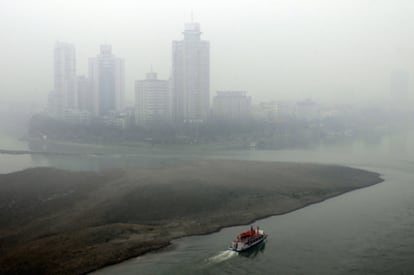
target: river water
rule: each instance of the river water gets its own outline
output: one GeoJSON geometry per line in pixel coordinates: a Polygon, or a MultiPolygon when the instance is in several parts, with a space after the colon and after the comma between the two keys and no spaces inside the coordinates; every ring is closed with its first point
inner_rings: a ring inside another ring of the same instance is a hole
{"type": "Polygon", "coordinates": [[[226,228],[214,234],[184,238],[174,241],[172,246],[159,252],[149,254],[100,270],[97,274],[293,274],[414,274],[414,132],[407,133],[391,134],[375,139],[359,139],[346,142],[318,146],[304,150],[258,151],[232,151],[216,153],[209,152],[202,155],[161,153],[151,155],[135,153],[129,155],[87,156],[78,157],[66,156],[40,157],[0,155],[1,172],[9,172],[28,167],[41,165],[72,169],[95,169],[111,166],[131,166],[149,163],[154,164],[163,162],[196,157],[242,159],[272,161],[291,161],[341,164],[379,172],[386,181],[364,189],[353,191],[317,204],[283,215],[268,218],[255,222],[269,234],[268,243],[246,254],[236,254],[225,249],[239,232],[246,230],[250,226],[241,226],[226,228]]]}

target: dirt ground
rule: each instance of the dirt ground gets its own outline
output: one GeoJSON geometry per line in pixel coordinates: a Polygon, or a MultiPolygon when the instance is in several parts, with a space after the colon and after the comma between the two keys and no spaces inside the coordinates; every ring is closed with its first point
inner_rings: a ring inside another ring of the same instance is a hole
{"type": "Polygon", "coordinates": [[[342,193],[381,182],[380,176],[375,173],[346,167],[298,163],[264,162],[224,160],[182,162],[166,167],[154,169],[108,170],[100,172],[73,172],[49,168],[36,168],[0,176],[0,274],[83,274],[145,253],[168,245],[171,240],[182,236],[211,233],[229,225],[247,224],[259,218],[288,212],[342,193]]]}

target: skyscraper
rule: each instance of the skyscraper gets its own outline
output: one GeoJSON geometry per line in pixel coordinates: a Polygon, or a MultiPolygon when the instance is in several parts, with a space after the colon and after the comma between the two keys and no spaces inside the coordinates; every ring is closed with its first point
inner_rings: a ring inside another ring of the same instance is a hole
{"type": "Polygon", "coordinates": [[[73,44],[62,42],[56,42],[54,49],[54,89],[49,96],[49,107],[51,111],[55,115],[61,116],[64,110],[77,108],[76,78],[76,63],[75,48],[73,44]]]}
{"type": "Polygon", "coordinates": [[[100,54],[96,57],[89,59],[89,78],[91,82],[93,101],[93,115],[100,116],[108,115],[111,111],[119,111],[123,108],[124,94],[124,63],[123,59],[118,58],[113,55],[111,45],[101,45],[100,50],[100,54]]]}
{"type": "Polygon", "coordinates": [[[168,80],[161,80],[157,79],[157,73],[151,72],[146,74],[146,79],[144,80],[136,81],[135,86],[135,96],[137,115],[137,123],[142,124],[149,123],[147,122],[164,121],[169,118],[169,105],[168,84],[168,80]]]}
{"type": "Polygon", "coordinates": [[[185,28],[183,33],[184,39],[180,41],[173,41],[172,46],[172,114],[176,122],[202,122],[207,118],[209,111],[209,103],[210,99],[209,90],[210,81],[209,68],[209,42],[201,40],[200,23],[186,23],[185,28]]]}

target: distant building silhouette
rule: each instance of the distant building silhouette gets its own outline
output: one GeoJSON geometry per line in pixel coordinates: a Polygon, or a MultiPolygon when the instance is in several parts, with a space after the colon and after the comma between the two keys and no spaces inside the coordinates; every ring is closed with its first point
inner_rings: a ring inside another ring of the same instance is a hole
{"type": "Polygon", "coordinates": [[[320,107],[316,102],[311,99],[307,99],[300,101],[296,102],[296,106],[295,110],[296,118],[305,120],[309,121],[316,120],[320,119],[320,107]]]}
{"type": "Polygon", "coordinates": [[[49,112],[54,116],[61,117],[66,109],[73,109],[77,108],[76,76],[76,57],[74,45],[66,42],[56,42],[54,49],[54,89],[49,95],[49,112]]]}
{"type": "Polygon", "coordinates": [[[172,112],[175,122],[202,122],[208,117],[209,111],[209,103],[210,97],[209,93],[210,85],[209,58],[209,42],[201,40],[200,23],[186,23],[185,28],[183,33],[184,39],[180,41],[173,41],[172,46],[172,112]]]}
{"type": "Polygon", "coordinates": [[[277,119],[278,118],[277,114],[278,110],[278,103],[275,101],[269,101],[265,102],[260,102],[259,104],[252,107],[252,112],[253,116],[261,120],[273,121],[277,119]]]}
{"type": "Polygon", "coordinates": [[[113,55],[111,45],[101,45],[100,50],[100,54],[96,57],[89,59],[89,77],[91,84],[93,99],[93,115],[98,116],[104,116],[116,111],[122,111],[124,100],[124,63],[123,59],[118,58],[113,55]]]}
{"type": "Polygon", "coordinates": [[[93,109],[93,100],[91,87],[89,79],[85,76],[78,76],[77,79],[77,89],[78,105],[78,109],[82,111],[87,111],[91,113],[92,113],[93,109]]]}
{"type": "Polygon", "coordinates": [[[251,107],[251,98],[247,96],[247,92],[243,91],[217,91],[217,95],[214,97],[213,104],[213,114],[214,118],[224,120],[242,120],[250,117],[251,107]]]}
{"type": "Polygon", "coordinates": [[[167,80],[161,80],[157,79],[157,73],[151,72],[146,74],[146,80],[140,80],[135,82],[135,94],[136,116],[136,120],[137,124],[143,124],[151,122],[160,121],[165,121],[169,119],[169,85],[167,80]]]}
{"type": "Polygon", "coordinates": [[[396,70],[391,73],[390,84],[390,92],[394,105],[401,107],[405,106],[408,102],[409,98],[409,82],[410,76],[408,72],[406,71],[400,70],[396,70]]]}

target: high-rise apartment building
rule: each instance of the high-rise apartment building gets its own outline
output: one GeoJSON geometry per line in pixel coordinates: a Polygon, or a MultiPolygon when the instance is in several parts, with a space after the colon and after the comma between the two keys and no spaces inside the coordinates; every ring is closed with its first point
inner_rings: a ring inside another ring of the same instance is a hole
{"type": "Polygon", "coordinates": [[[77,89],[78,105],[78,109],[81,111],[87,111],[91,113],[92,113],[93,109],[93,100],[90,82],[88,78],[82,75],[77,77],[77,89]]]}
{"type": "Polygon", "coordinates": [[[210,98],[209,91],[210,87],[209,56],[209,42],[201,40],[200,23],[186,23],[183,34],[185,39],[178,41],[173,41],[172,46],[172,111],[173,117],[176,122],[201,122],[205,120],[209,113],[209,104],[210,98]]]}
{"type": "Polygon", "coordinates": [[[76,61],[75,48],[73,44],[62,42],[56,42],[54,49],[54,89],[49,96],[49,108],[52,113],[57,116],[61,116],[64,110],[77,108],[76,74],[76,61]]]}
{"type": "Polygon", "coordinates": [[[98,116],[104,116],[115,111],[119,111],[123,108],[124,96],[124,63],[123,59],[118,58],[112,54],[112,49],[111,45],[101,45],[100,50],[100,54],[96,57],[89,59],[89,78],[91,82],[92,95],[93,99],[93,115],[98,116]]]}
{"type": "Polygon", "coordinates": [[[165,121],[169,119],[169,85],[167,80],[161,80],[157,79],[157,73],[151,72],[146,74],[146,80],[140,80],[135,82],[135,94],[136,116],[136,122],[139,124],[144,124],[159,121],[165,121]]]}
{"type": "Polygon", "coordinates": [[[251,97],[247,96],[247,92],[243,91],[217,91],[217,95],[214,97],[213,104],[213,114],[216,119],[225,120],[242,120],[247,118],[250,116],[251,106],[251,97]]]}

